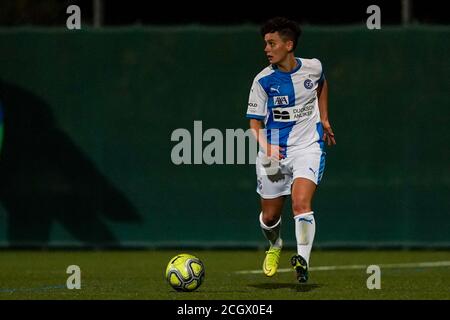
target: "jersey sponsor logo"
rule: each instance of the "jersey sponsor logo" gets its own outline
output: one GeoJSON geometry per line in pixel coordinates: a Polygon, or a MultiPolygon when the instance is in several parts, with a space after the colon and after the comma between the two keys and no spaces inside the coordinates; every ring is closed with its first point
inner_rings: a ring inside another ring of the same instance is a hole
{"type": "Polygon", "coordinates": [[[313,85],[313,83],[311,79],[306,79],[304,82],[304,87],[307,89],[312,89],[313,85]]]}
{"type": "Polygon", "coordinates": [[[280,94],[279,88],[281,87],[279,85],[275,87],[270,87],[270,92],[278,92],[276,93],[280,94]]]}
{"type": "Polygon", "coordinates": [[[249,102],[248,105],[248,113],[255,113],[257,110],[257,105],[258,107],[257,103],[251,102],[249,102]]]}
{"type": "Polygon", "coordinates": [[[290,119],[291,117],[288,111],[286,111],[278,109],[273,109],[273,115],[274,121],[285,121],[283,120],[291,121],[290,119]]]}
{"type": "Polygon", "coordinates": [[[315,104],[313,103],[313,99],[309,103],[302,106],[287,107],[272,108],[273,117],[273,121],[280,122],[303,121],[310,116],[313,112],[315,104]]]}
{"type": "Polygon", "coordinates": [[[273,100],[275,106],[283,105],[287,105],[289,104],[289,100],[288,96],[275,96],[274,95],[273,100]]]}

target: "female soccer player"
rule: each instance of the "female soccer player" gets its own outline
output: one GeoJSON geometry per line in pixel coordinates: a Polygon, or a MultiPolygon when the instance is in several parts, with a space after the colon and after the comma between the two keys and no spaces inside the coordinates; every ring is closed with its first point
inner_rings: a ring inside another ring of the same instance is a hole
{"type": "Polygon", "coordinates": [[[297,281],[302,282],[308,281],[308,270],[310,255],[315,233],[315,222],[312,209],[312,198],[324,172],[325,162],[324,141],[331,145],[337,144],[328,118],[328,90],[321,62],[317,59],[298,58],[293,54],[302,31],[296,22],[278,16],[266,22],[260,30],[265,43],[264,51],[270,64],[255,77],[250,91],[247,115],[250,120],[250,126],[261,148],[256,161],[257,185],[257,192],[260,196],[262,209],[259,219],[263,233],[270,243],[263,265],[263,272],[270,277],[276,273],[283,242],[280,236],[281,215],[286,196],[291,194],[298,254],[293,256],[290,261],[297,274],[297,281]]]}

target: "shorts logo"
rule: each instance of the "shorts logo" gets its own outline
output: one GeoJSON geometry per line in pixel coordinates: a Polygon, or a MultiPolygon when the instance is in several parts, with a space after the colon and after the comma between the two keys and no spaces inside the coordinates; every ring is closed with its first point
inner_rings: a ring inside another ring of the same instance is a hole
{"type": "Polygon", "coordinates": [[[275,96],[274,95],[273,100],[275,106],[283,105],[287,105],[289,104],[289,100],[288,96],[275,96]]]}
{"type": "Polygon", "coordinates": [[[262,189],[262,180],[263,179],[259,178],[257,180],[257,187],[260,192],[262,189]]]}
{"type": "Polygon", "coordinates": [[[313,87],[313,83],[311,79],[306,79],[304,82],[304,87],[307,89],[311,89],[313,87]]]}

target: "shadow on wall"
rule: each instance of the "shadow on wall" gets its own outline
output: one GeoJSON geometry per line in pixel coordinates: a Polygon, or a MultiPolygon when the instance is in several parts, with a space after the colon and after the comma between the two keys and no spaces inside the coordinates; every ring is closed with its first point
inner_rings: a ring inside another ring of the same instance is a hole
{"type": "Polygon", "coordinates": [[[48,247],[52,224],[58,222],[75,238],[88,247],[119,247],[119,241],[104,222],[104,219],[127,223],[137,223],[141,221],[141,217],[127,198],[109,182],[107,178],[98,171],[95,166],[77,147],[67,134],[57,127],[49,106],[40,98],[27,90],[0,80],[0,101],[3,108],[4,130],[4,139],[0,157],[0,200],[7,213],[7,237],[11,247],[48,247]]]}

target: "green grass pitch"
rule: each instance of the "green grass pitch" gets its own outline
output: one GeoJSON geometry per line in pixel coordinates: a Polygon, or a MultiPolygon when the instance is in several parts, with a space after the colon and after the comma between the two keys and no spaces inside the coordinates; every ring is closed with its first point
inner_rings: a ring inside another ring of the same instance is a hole
{"type": "Polygon", "coordinates": [[[450,251],[325,251],[317,250],[312,252],[310,279],[307,285],[296,283],[293,271],[289,270],[289,258],[294,252],[286,249],[281,255],[280,272],[271,278],[267,278],[260,271],[264,255],[264,251],[250,250],[190,250],[170,251],[166,250],[144,251],[13,251],[7,250],[0,252],[1,269],[0,276],[0,299],[147,299],[182,300],[201,299],[226,300],[230,299],[243,300],[254,300],[361,299],[450,299],[450,251]],[[184,251],[196,255],[204,262],[206,274],[205,281],[196,292],[175,292],[166,282],[164,278],[165,267],[171,257],[184,251]],[[69,276],[66,272],[68,265],[78,265],[81,270],[81,289],[70,290],[66,288],[66,281],[69,276]],[[365,272],[368,265],[379,265],[381,269],[381,289],[369,290],[366,285],[367,278],[371,275],[365,272]]]}

